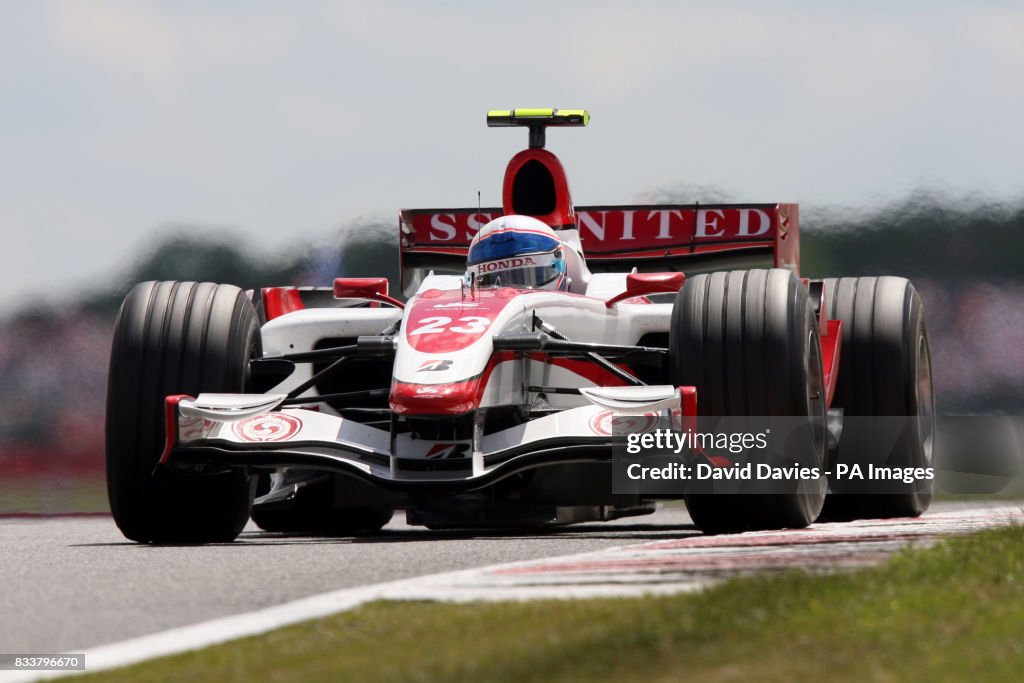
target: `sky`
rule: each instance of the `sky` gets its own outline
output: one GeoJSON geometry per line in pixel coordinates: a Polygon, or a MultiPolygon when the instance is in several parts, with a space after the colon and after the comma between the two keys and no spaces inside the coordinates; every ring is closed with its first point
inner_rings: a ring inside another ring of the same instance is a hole
{"type": "Polygon", "coordinates": [[[1024,3],[987,1],[735,2],[470,2],[195,2],[0,0],[0,316],[42,294],[47,299],[104,282],[179,225],[212,232],[227,230],[263,254],[330,239],[370,219],[396,222],[399,208],[467,206],[498,203],[506,160],[526,144],[525,130],[486,128],[487,109],[521,107],[587,108],[593,116],[589,128],[550,131],[547,145],[564,160],[576,205],[642,202],[670,195],[700,200],[700,187],[738,201],[796,201],[806,208],[881,206],[923,187],[958,197],[980,195],[1010,201],[1024,197],[1024,39],[1024,3]]]}

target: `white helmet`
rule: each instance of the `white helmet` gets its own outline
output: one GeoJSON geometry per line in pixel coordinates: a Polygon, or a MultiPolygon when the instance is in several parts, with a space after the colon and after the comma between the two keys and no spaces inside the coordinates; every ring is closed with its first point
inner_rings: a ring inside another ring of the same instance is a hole
{"type": "Polygon", "coordinates": [[[528,216],[510,215],[493,220],[482,227],[474,238],[469,248],[467,262],[467,278],[474,278],[477,287],[502,286],[536,289],[568,289],[568,281],[562,243],[551,228],[539,220],[528,216]]]}

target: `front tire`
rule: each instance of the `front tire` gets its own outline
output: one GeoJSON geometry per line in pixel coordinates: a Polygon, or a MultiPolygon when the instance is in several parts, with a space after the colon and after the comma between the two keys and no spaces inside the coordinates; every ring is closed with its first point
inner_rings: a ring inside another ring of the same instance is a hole
{"type": "Polygon", "coordinates": [[[242,393],[245,389],[250,359],[259,352],[259,330],[253,305],[238,287],[208,283],[147,282],[137,285],[126,298],[116,320],[109,372],[106,423],[106,460],[108,497],[114,520],[127,538],[141,543],[196,543],[233,541],[246,524],[254,490],[253,478],[238,470],[189,476],[157,465],[165,441],[164,398],[175,393],[196,396],[202,392],[242,393]]]}
{"type": "MultiPolygon", "coordinates": [[[[671,377],[673,384],[696,386],[699,413],[703,416],[781,416],[801,419],[801,424],[782,461],[769,464],[822,467],[824,456],[824,403],[820,339],[817,321],[805,287],[786,269],[707,273],[687,279],[674,304],[670,332],[671,377]]],[[[769,493],[689,493],[684,497],[690,514],[697,526],[707,533],[737,532],[749,529],[801,528],[810,525],[820,513],[826,489],[823,477],[780,492],[776,487],[769,493]]]]}

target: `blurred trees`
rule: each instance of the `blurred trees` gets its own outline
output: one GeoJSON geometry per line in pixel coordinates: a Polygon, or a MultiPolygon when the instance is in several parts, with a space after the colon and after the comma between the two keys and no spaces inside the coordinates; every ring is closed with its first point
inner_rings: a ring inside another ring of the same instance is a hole
{"type": "Polygon", "coordinates": [[[846,210],[805,212],[801,217],[803,274],[810,277],[895,274],[914,279],[924,278],[946,281],[951,287],[959,280],[999,282],[1024,282],[1024,202],[1011,205],[978,199],[959,203],[922,192],[900,203],[867,212],[854,212],[846,210]]]}
{"type": "Polygon", "coordinates": [[[272,255],[258,252],[237,235],[183,229],[172,233],[142,257],[123,275],[101,290],[88,294],[80,307],[98,313],[114,314],[124,297],[135,283],[150,280],[209,281],[235,285],[247,290],[268,286],[297,285],[331,286],[335,277],[387,276],[393,291],[398,291],[399,264],[395,231],[379,223],[372,222],[340,230],[332,239],[317,245],[302,243],[272,255]]]}

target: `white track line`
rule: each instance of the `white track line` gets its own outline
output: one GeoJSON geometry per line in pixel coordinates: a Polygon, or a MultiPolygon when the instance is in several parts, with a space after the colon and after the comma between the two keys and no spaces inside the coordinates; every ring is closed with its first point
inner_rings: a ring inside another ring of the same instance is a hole
{"type": "Polygon", "coordinates": [[[691,536],[675,541],[648,542],[571,555],[486,566],[337,590],[250,612],[177,628],[116,643],[85,649],[86,672],[0,671],[0,683],[41,680],[115,668],[272,631],[282,627],[343,612],[376,600],[427,600],[455,602],[578,598],[679,593],[701,589],[738,573],[794,565],[789,560],[780,565],[764,564],[766,552],[806,555],[805,565],[828,570],[860,564],[847,561],[872,549],[876,562],[909,543],[934,541],[939,535],[960,534],[1024,521],[1020,505],[997,505],[935,514],[911,520],[870,520],[841,524],[819,524],[805,530],[758,532],[719,537],[691,536]]]}

